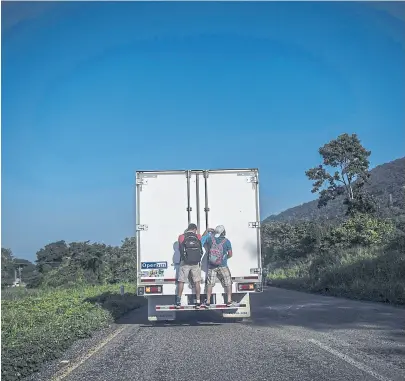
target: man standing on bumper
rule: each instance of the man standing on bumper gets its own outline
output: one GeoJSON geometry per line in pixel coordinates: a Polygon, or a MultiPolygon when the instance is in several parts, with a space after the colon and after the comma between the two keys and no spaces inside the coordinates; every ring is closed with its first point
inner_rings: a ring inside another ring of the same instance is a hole
{"type": "Polygon", "coordinates": [[[227,301],[226,305],[230,307],[236,304],[232,300],[232,280],[230,271],[227,264],[227,260],[232,257],[232,249],[231,242],[225,237],[226,233],[225,229],[223,225],[218,225],[213,233],[211,232],[203,235],[202,240],[203,245],[207,244],[208,259],[207,288],[207,299],[203,307],[209,308],[210,304],[210,300],[212,293],[212,289],[216,282],[217,277],[218,278],[227,294],[227,301]]]}
{"type": "Polygon", "coordinates": [[[191,272],[193,283],[195,284],[196,298],[196,309],[200,308],[201,302],[200,303],[201,283],[201,258],[203,254],[201,242],[201,235],[197,233],[197,227],[195,224],[191,223],[184,234],[182,234],[178,237],[180,256],[181,259],[178,278],[178,294],[176,298],[176,308],[181,308],[181,298],[184,288],[184,284],[188,279],[189,273],[191,272]]]}

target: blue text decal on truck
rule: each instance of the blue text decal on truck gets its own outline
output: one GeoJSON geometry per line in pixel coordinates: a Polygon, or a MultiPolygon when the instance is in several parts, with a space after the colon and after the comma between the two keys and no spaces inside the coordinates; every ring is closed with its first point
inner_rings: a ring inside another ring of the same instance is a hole
{"type": "Polygon", "coordinates": [[[141,262],[141,268],[144,269],[167,269],[167,262],[141,262]]]}

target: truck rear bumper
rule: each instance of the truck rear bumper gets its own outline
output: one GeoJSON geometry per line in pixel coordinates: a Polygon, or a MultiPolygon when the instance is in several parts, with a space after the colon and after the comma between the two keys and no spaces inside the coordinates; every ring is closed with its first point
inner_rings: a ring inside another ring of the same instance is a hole
{"type": "Polygon", "coordinates": [[[237,310],[235,309],[246,307],[246,304],[237,304],[231,307],[227,307],[226,304],[211,304],[209,308],[202,308],[196,309],[195,305],[183,305],[178,308],[174,305],[156,305],[156,311],[174,311],[172,310],[179,311],[200,311],[221,310],[237,310]]]}
{"type": "Polygon", "coordinates": [[[224,294],[216,294],[212,296],[215,303],[210,305],[208,309],[204,308],[196,309],[190,297],[186,295],[182,295],[182,304],[180,308],[178,308],[173,304],[174,300],[173,295],[166,295],[152,296],[148,297],[148,321],[176,320],[176,312],[193,311],[216,311],[223,314],[221,315],[225,318],[236,319],[247,318],[251,316],[250,307],[250,293],[232,293],[232,300],[237,304],[228,308],[224,302],[224,294]]]}

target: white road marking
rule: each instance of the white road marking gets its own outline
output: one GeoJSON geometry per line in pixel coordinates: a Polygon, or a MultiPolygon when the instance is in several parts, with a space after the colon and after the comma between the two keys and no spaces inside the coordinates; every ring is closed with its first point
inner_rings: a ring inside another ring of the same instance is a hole
{"type": "Polygon", "coordinates": [[[95,354],[107,344],[112,340],[125,329],[128,327],[124,326],[114,332],[110,335],[103,341],[94,348],[88,352],[85,356],[82,357],[80,361],[70,366],[66,369],[64,371],[62,374],[56,377],[52,378],[53,381],[60,381],[62,380],[72,373],[72,372],[86,361],[95,354]]]}
{"type": "Polygon", "coordinates": [[[376,379],[380,381],[392,381],[392,380],[377,373],[367,366],[336,350],[314,339],[308,339],[308,341],[318,346],[329,353],[334,355],[360,370],[367,373],[372,376],[376,379]]]}

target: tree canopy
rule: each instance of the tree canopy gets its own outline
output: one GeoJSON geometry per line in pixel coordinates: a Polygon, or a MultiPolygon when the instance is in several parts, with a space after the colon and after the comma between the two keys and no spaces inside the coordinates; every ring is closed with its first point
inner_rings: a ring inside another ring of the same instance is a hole
{"type": "Polygon", "coordinates": [[[323,163],[304,172],[308,178],[313,181],[312,193],[319,193],[318,207],[326,206],[328,202],[335,199],[339,196],[344,195],[344,202],[347,207],[347,213],[352,214],[357,211],[366,212],[373,212],[375,209],[372,197],[363,190],[364,185],[368,182],[369,176],[369,158],[371,151],[365,150],[356,134],[349,135],[345,133],[321,147],[319,153],[323,159],[323,163]]]}
{"type": "Polygon", "coordinates": [[[120,246],[112,246],[99,243],[79,242],[66,243],[65,241],[58,241],[47,245],[36,253],[36,265],[27,260],[14,258],[10,249],[2,248],[2,287],[13,284],[14,279],[14,270],[22,265],[22,281],[29,287],[35,287],[44,286],[53,287],[75,285],[79,283],[96,284],[127,282],[132,282],[136,280],[136,241],[135,237],[125,238],[120,246]]]}

